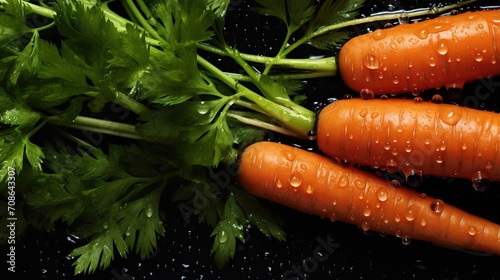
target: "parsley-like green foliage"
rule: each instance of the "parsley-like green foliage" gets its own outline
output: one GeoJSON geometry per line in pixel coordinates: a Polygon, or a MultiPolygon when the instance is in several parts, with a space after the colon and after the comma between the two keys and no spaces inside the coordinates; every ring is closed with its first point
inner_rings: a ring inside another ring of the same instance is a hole
{"type": "MultiPolygon", "coordinates": [[[[365,0],[351,0],[345,1],[327,0],[320,7],[315,18],[308,23],[306,34],[311,34],[315,31],[324,27],[338,23],[354,19],[358,16],[358,10],[363,4],[365,0]]],[[[350,32],[345,30],[335,30],[324,35],[313,38],[308,43],[319,49],[330,49],[344,42],[351,37],[350,32]]]]}
{"type": "Polygon", "coordinates": [[[285,237],[282,221],[232,180],[218,190],[214,186],[213,172],[236,162],[237,152],[253,142],[262,140],[268,129],[302,139],[314,128],[315,113],[299,104],[306,98],[301,93],[303,76],[336,72],[334,63],[317,63],[309,59],[287,59],[287,54],[299,45],[308,44],[325,49],[348,38],[338,29],[320,36],[315,35],[321,28],[354,18],[363,0],[314,1],[296,0],[255,1],[255,11],[278,18],[287,27],[287,34],[276,57],[263,57],[259,54],[242,54],[226,42],[224,25],[229,0],[148,0],[120,1],[124,13],[118,14],[103,0],[66,0],[44,1],[0,0],[0,207],[6,210],[7,179],[16,170],[16,207],[20,230],[30,227],[42,230],[52,229],[57,222],[67,226],[82,240],[69,256],[74,257],[75,274],[89,273],[106,268],[117,255],[124,258],[133,253],[145,259],[157,248],[157,241],[165,232],[164,201],[190,202],[189,213],[196,213],[198,221],[212,228],[213,245],[211,251],[217,266],[222,269],[233,257],[238,242],[244,242],[244,228],[254,227],[271,239],[281,240],[285,237]],[[207,52],[231,58],[238,69],[237,75],[225,72],[207,52]],[[291,35],[305,35],[293,44],[291,35]],[[285,66],[275,72],[270,69],[277,64],[285,66]]]}
{"type": "Polygon", "coordinates": [[[337,46],[351,37],[351,34],[345,30],[336,30],[320,36],[311,37],[314,32],[322,28],[342,22],[354,19],[358,14],[358,10],[363,4],[365,0],[348,0],[344,1],[332,0],[327,0],[319,4],[319,8],[313,5],[313,1],[307,0],[279,0],[275,1],[255,0],[262,7],[255,7],[254,10],[262,14],[279,18],[287,27],[289,35],[301,28],[304,27],[304,38],[312,37],[308,41],[309,44],[319,49],[330,49],[337,46]]]}
{"type": "Polygon", "coordinates": [[[296,31],[306,23],[314,14],[315,8],[312,4],[312,0],[280,0],[272,1],[260,0],[256,0],[257,3],[263,7],[255,7],[254,10],[264,15],[273,16],[278,18],[285,23],[290,32],[292,33],[296,31]]]}
{"type": "Polygon", "coordinates": [[[157,157],[142,160],[143,168],[148,168],[148,172],[139,176],[133,174],[131,153],[136,155],[141,152],[139,146],[110,146],[108,154],[99,149],[88,147],[89,152],[79,151],[80,155],[70,155],[66,151],[48,147],[47,152],[46,173],[29,171],[22,174],[22,180],[34,184],[26,197],[27,204],[35,210],[32,215],[37,216],[37,226],[44,228],[56,221],[62,221],[75,228],[75,233],[82,238],[89,238],[90,242],[74,250],[70,255],[77,257],[75,273],[91,272],[99,268],[107,267],[114,256],[114,247],[123,258],[132,250],[145,259],[157,246],[157,236],[164,233],[163,222],[160,216],[160,202],[166,181],[177,174],[169,163],[157,157]]]}

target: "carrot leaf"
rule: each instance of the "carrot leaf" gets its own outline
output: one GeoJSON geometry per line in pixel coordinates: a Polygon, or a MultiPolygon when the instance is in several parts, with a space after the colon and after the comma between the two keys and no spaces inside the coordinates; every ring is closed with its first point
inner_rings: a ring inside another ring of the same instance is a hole
{"type": "Polygon", "coordinates": [[[269,238],[273,238],[280,241],[285,241],[285,233],[283,229],[284,223],[278,216],[272,214],[270,210],[261,205],[258,200],[247,192],[238,188],[234,188],[233,191],[236,201],[240,206],[243,210],[245,215],[247,219],[250,223],[258,228],[263,234],[269,238]]]}
{"type": "MultiPolygon", "coordinates": [[[[364,3],[364,0],[345,0],[343,1],[327,0],[321,6],[313,19],[308,24],[304,37],[308,37],[318,30],[324,27],[354,19],[358,16],[358,11],[364,3]]],[[[326,36],[313,37],[309,39],[308,43],[313,46],[323,49],[327,49],[330,47],[338,45],[350,38],[350,34],[345,31],[338,31],[326,36]]]]}
{"type": "Polygon", "coordinates": [[[210,236],[215,236],[213,245],[211,249],[211,253],[214,257],[214,260],[217,267],[222,268],[226,265],[229,260],[233,258],[236,250],[236,243],[238,238],[241,242],[245,242],[243,231],[245,221],[245,217],[241,208],[237,203],[233,192],[231,192],[226,201],[223,214],[217,225],[210,236]]]}
{"type": "Polygon", "coordinates": [[[297,30],[310,19],[314,12],[315,8],[312,4],[312,0],[294,0],[288,1],[282,0],[272,1],[259,0],[255,1],[261,6],[259,7],[254,7],[253,10],[259,13],[264,15],[273,16],[278,18],[285,23],[291,34],[297,30]]]}

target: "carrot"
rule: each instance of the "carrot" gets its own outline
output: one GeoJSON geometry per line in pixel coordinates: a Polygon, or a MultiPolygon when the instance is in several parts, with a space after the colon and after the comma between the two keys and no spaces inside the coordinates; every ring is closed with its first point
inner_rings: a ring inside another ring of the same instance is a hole
{"type": "Polygon", "coordinates": [[[322,151],[330,156],[372,167],[386,167],[390,172],[402,171],[418,184],[420,174],[471,179],[475,188],[480,188],[492,181],[500,181],[500,114],[447,104],[440,104],[402,99],[389,99],[377,99],[367,100],[357,99],[339,100],[325,107],[319,114],[317,126],[317,144],[322,151]]]}
{"type": "Polygon", "coordinates": [[[248,147],[241,155],[238,172],[239,181],[247,191],[256,196],[282,204],[304,212],[356,225],[365,230],[371,230],[399,236],[405,244],[412,239],[432,242],[446,246],[492,253],[500,255],[500,226],[487,220],[470,214],[438,199],[432,198],[403,187],[395,187],[386,181],[359,169],[332,162],[329,158],[293,147],[270,142],[259,142],[248,147]]]}
{"type": "Polygon", "coordinates": [[[465,82],[500,74],[500,11],[496,10],[468,12],[458,15],[446,16],[411,24],[401,24],[393,28],[381,29],[353,38],[344,45],[339,54],[339,66],[342,79],[352,89],[361,93],[366,92],[377,94],[412,92],[417,93],[424,90],[444,86],[461,88],[465,82]]]}

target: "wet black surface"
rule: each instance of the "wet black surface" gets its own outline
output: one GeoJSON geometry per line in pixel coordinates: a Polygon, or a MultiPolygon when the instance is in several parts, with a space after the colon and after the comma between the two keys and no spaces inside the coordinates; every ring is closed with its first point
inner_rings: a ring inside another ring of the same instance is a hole
{"type": "MultiPolygon", "coordinates": [[[[172,205],[167,209],[166,236],[160,240],[158,251],[147,260],[140,260],[132,254],[126,260],[117,257],[110,267],[89,276],[73,276],[72,260],[65,258],[67,254],[82,242],[71,236],[66,228],[62,226],[49,233],[27,232],[18,246],[17,278],[33,279],[258,279],[500,279],[500,257],[448,249],[420,241],[413,241],[408,245],[403,245],[400,238],[389,236],[383,237],[376,233],[367,234],[357,227],[342,223],[333,223],[329,220],[301,213],[272,203],[263,202],[282,216],[286,223],[287,242],[279,242],[268,239],[253,228],[248,229],[245,245],[240,243],[233,261],[223,270],[216,269],[210,256],[212,241],[210,237],[211,229],[198,223],[194,216],[187,221],[177,205],[172,205]]],[[[227,30],[229,43],[237,47],[243,52],[272,55],[281,42],[279,34],[283,34],[283,28],[272,19],[248,13],[248,1],[236,0],[231,3],[227,30]]],[[[500,224],[500,186],[495,182],[487,192],[475,192],[468,181],[444,178],[424,177],[424,184],[417,189],[431,196],[438,197],[465,210],[500,224]]],[[[329,98],[340,98],[345,94],[357,95],[345,87],[339,78],[324,78],[308,82],[306,89],[309,99],[305,106],[315,108],[327,103],[329,98]]],[[[497,76],[495,80],[478,82],[466,85],[461,97],[473,94],[479,86],[485,97],[477,101],[477,108],[498,111],[500,85],[497,76]]],[[[365,16],[374,12],[432,6],[433,1],[395,1],[371,1],[362,12],[365,16]]],[[[426,92],[422,97],[427,100],[435,93],[441,93],[446,102],[462,103],[460,99],[450,97],[445,89],[426,92]]],[[[478,1],[483,5],[499,5],[498,1],[478,1]]],[[[373,26],[360,26],[363,31],[373,26]]],[[[286,138],[280,138],[284,142],[292,142],[286,138]]]]}

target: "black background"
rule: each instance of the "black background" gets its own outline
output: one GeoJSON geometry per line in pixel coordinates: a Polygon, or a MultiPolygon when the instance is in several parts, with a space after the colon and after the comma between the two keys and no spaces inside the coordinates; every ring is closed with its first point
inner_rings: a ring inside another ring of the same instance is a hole
{"type": "MultiPolygon", "coordinates": [[[[198,223],[193,216],[187,223],[177,204],[167,204],[166,236],[159,241],[159,248],[149,259],[141,260],[132,254],[125,260],[117,257],[110,267],[89,276],[73,276],[72,260],[65,257],[69,252],[84,243],[75,237],[63,226],[59,226],[53,231],[48,233],[28,232],[17,247],[17,272],[8,274],[9,279],[24,277],[28,279],[251,279],[281,279],[283,274],[288,275],[285,279],[500,279],[499,257],[449,249],[425,242],[413,240],[410,245],[403,245],[399,238],[388,236],[383,237],[376,233],[367,234],[357,227],[339,222],[335,223],[267,202],[262,201],[284,218],[286,225],[287,242],[270,241],[253,227],[246,230],[246,242],[239,244],[234,258],[224,270],[216,269],[209,254],[213,239],[210,237],[211,229],[198,223]],[[334,240],[336,247],[331,254],[324,250],[322,261],[311,262],[319,240],[334,240]],[[301,272],[293,272],[297,267],[301,272]]],[[[267,55],[273,55],[281,43],[284,26],[272,18],[257,15],[247,10],[252,1],[235,0],[231,2],[227,19],[227,41],[242,52],[267,55]]],[[[425,177],[424,183],[416,190],[441,199],[465,210],[500,224],[500,186],[494,182],[487,192],[476,192],[467,180],[445,178],[425,177]]],[[[305,89],[308,99],[305,106],[318,110],[333,98],[341,98],[346,94],[359,95],[346,88],[339,77],[309,80],[305,89]]],[[[484,92],[485,85],[480,82],[466,84],[460,96],[448,94],[445,88],[428,91],[421,95],[426,101],[435,93],[441,94],[446,102],[463,104],[463,99],[480,87],[487,98],[478,101],[479,108],[498,112],[500,89],[499,80],[497,76],[491,83],[492,91],[484,92]]],[[[367,1],[361,12],[362,16],[389,10],[424,8],[449,2],[417,1],[395,1],[367,1]]],[[[335,55],[337,51],[319,52],[306,48],[297,51],[296,56],[314,54],[335,55]]],[[[313,148],[308,144],[275,135],[272,140],[313,148]]],[[[356,33],[370,31],[376,27],[384,26],[385,22],[358,26],[356,33]]],[[[490,5],[499,5],[498,1],[479,1],[466,9],[475,9],[490,5]]],[[[221,68],[232,70],[232,66],[222,60],[221,68]]],[[[6,265],[0,274],[6,272],[6,265]]]]}

